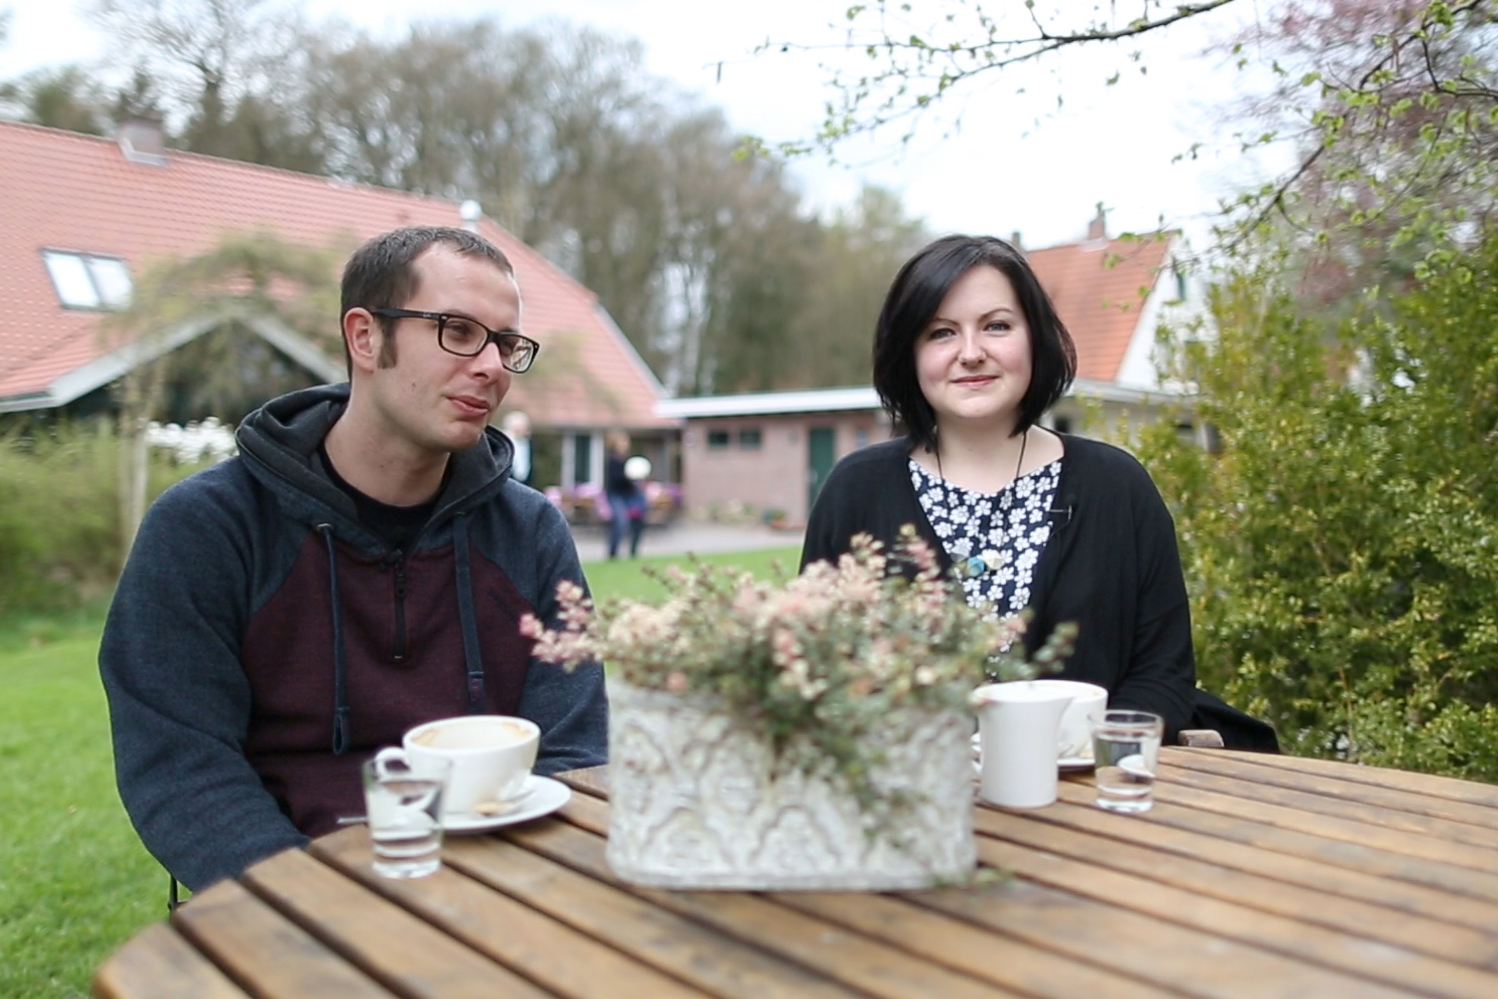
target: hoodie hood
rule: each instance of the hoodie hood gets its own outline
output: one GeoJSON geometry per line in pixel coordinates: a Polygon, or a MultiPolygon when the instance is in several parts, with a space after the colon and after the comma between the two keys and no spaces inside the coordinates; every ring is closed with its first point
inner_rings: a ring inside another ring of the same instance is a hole
{"type": "MultiPolygon", "coordinates": [[[[368,536],[358,525],[353,501],[328,478],[318,447],[347,407],[351,389],[347,382],[308,388],[273,399],[247,416],[235,433],[238,446],[253,474],[268,488],[277,493],[289,513],[315,526],[331,520],[341,536],[355,531],[368,536]]],[[[514,446],[497,428],[486,427],[483,438],[471,448],[451,454],[451,473],[431,519],[434,525],[492,496],[510,475],[514,446]]]]}

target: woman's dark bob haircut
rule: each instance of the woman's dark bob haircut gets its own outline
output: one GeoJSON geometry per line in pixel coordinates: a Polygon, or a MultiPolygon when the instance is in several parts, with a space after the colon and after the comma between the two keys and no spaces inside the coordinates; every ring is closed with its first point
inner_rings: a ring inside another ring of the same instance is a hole
{"type": "Polygon", "coordinates": [[[1075,376],[1076,358],[1074,343],[1027,261],[1012,245],[998,238],[951,235],[935,240],[915,254],[899,271],[889,290],[877,322],[873,352],[873,383],[895,427],[903,428],[912,441],[932,450],[936,447],[935,413],[919,388],[915,362],[916,342],[954,283],[974,266],[994,266],[1010,280],[1026,317],[1032,355],[1031,382],[1021,402],[1014,434],[1027,430],[1065,393],[1075,376]]]}

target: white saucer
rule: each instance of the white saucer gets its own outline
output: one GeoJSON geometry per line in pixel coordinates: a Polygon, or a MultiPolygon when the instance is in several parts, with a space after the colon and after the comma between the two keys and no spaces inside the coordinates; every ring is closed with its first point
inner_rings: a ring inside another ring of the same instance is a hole
{"type": "Polygon", "coordinates": [[[444,832],[456,834],[483,832],[540,818],[557,810],[570,800],[571,791],[568,786],[551,778],[533,775],[528,778],[519,798],[520,804],[511,811],[492,816],[463,813],[445,816],[443,822],[444,832]]]}

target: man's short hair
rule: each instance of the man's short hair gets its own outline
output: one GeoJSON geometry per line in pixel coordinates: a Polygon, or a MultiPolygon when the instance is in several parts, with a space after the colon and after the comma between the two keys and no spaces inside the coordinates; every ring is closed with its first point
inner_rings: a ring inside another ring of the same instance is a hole
{"type": "MultiPolygon", "coordinates": [[[[487,258],[513,279],[514,269],[507,256],[489,241],[467,230],[453,227],[413,226],[397,229],[372,238],[356,250],[345,265],[341,287],[340,334],[344,317],[352,308],[361,307],[371,311],[384,308],[401,308],[416,294],[418,280],[413,261],[430,247],[441,243],[460,255],[487,258]]],[[[378,316],[383,335],[380,363],[383,368],[395,362],[395,348],[391,331],[394,321],[378,316]]],[[[351,376],[352,363],[345,338],[344,343],[346,363],[351,376]]]]}

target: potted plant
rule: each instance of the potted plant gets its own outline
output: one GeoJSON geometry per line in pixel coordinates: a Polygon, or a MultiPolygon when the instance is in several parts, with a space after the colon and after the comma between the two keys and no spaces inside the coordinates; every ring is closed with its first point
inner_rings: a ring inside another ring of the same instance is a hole
{"type": "Polygon", "coordinates": [[[616,873],[634,883],[673,887],[756,889],[889,889],[922,887],[963,878],[974,868],[970,693],[987,678],[1026,679],[1060,651],[1052,641],[1028,663],[1019,649],[1020,620],[999,621],[968,604],[911,528],[892,554],[864,535],[836,565],[817,563],[792,580],[772,584],[708,564],[661,574],[669,595],[662,604],[612,600],[595,610],[579,586],[562,584],[560,627],[547,631],[531,616],[521,625],[542,661],[566,666],[600,659],[610,667],[610,828],[607,856],[616,873]]]}

